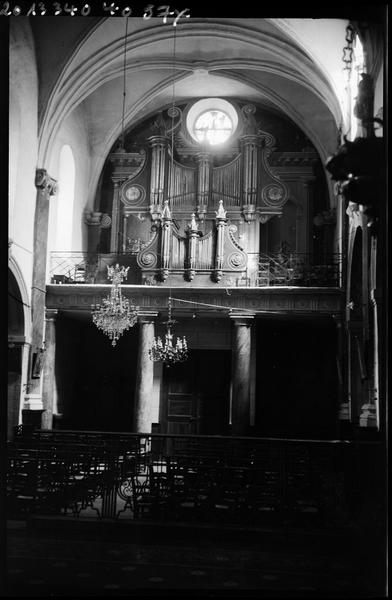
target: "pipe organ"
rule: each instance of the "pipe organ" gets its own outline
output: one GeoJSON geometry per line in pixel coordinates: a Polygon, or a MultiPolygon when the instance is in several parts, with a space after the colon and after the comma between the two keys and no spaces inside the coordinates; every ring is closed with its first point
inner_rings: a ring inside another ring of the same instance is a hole
{"type": "Polygon", "coordinates": [[[145,283],[157,283],[165,281],[170,274],[179,285],[186,280],[202,286],[212,281],[218,283],[246,276],[249,252],[258,252],[259,223],[265,223],[274,216],[281,216],[289,195],[286,182],[270,168],[270,158],[275,142],[273,136],[259,128],[254,116],[255,108],[248,104],[237,111],[239,120],[235,134],[221,146],[198,142],[190,136],[180,109],[176,112],[180,114],[172,133],[169,118],[161,112],[153,125],[154,135],[146,135],[144,147],[132,153],[121,149],[112,153],[109,158],[113,166],[111,177],[113,184],[110,244],[110,252],[133,252],[145,283]]]}

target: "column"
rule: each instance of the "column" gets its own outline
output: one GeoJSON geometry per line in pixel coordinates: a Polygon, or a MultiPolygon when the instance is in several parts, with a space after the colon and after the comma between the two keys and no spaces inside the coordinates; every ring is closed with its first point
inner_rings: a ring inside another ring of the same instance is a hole
{"type": "Polygon", "coordinates": [[[378,294],[376,273],[377,253],[377,238],[371,236],[370,269],[369,285],[370,293],[370,303],[372,310],[372,327],[370,327],[370,333],[372,344],[372,359],[368,361],[371,365],[371,376],[370,374],[371,388],[369,391],[369,401],[362,405],[359,420],[360,427],[371,427],[380,428],[379,390],[379,336],[378,313],[378,294]]]}
{"type": "Polygon", "coordinates": [[[87,251],[89,255],[96,255],[98,252],[98,247],[100,242],[101,220],[103,213],[99,212],[92,212],[85,214],[85,223],[88,228],[88,246],[87,251]]]}
{"type": "Polygon", "coordinates": [[[188,227],[187,231],[188,241],[188,245],[187,266],[186,264],[187,271],[186,275],[188,280],[191,281],[194,279],[196,266],[197,248],[198,229],[197,225],[194,212],[191,217],[191,222],[188,227]]]}
{"type": "Polygon", "coordinates": [[[220,281],[223,275],[224,253],[225,229],[227,224],[226,211],[223,206],[223,201],[220,199],[218,211],[216,211],[216,245],[215,266],[214,277],[216,282],[220,281]]]}
{"type": "Polygon", "coordinates": [[[85,223],[88,228],[88,243],[87,256],[85,264],[86,268],[86,272],[85,279],[86,283],[95,283],[95,279],[98,271],[98,259],[101,228],[103,212],[92,212],[85,214],[85,223]]]}
{"type": "Polygon", "coordinates": [[[335,241],[335,245],[334,252],[337,252],[339,256],[338,258],[339,264],[339,285],[343,287],[343,255],[345,251],[345,206],[344,199],[337,186],[336,187],[336,220],[335,241]]]}
{"type": "Polygon", "coordinates": [[[336,326],[336,338],[337,342],[336,355],[336,359],[338,382],[338,407],[339,412],[338,417],[340,422],[344,421],[351,422],[351,408],[348,395],[346,375],[347,367],[346,361],[347,357],[347,353],[344,349],[345,344],[344,337],[343,324],[340,315],[332,315],[336,326]]]}
{"type": "Polygon", "coordinates": [[[158,313],[139,313],[139,341],[136,384],[135,391],[135,412],[134,416],[135,430],[138,433],[151,433],[151,424],[154,422],[153,387],[154,363],[149,356],[149,350],[152,346],[155,333],[155,328],[154,321],[158,313]]]}
{"type": "Polygon", "coordinates": [[[45,321],[45,348],[43,372],[42,397],[44,411],[42,415],[42,429],[52,429],[53,419],[53,411],[56,392],[55,362],[56,346],[56,324],[57,310],[46,310],[45,321]]]}
{"type": "MultiPolygon", "coordinates": [[[[45,169],[36,169],[35,183],[37,190],[35,215],[34,230],[34,245],[31,306],[32,314],[32,353],[38,355],[42,347],[45,312],[47,249],[49,214],[49,198],[57,193],[57,182],[49,176],[45,169]]],[[[39,377],[34,378],[30,377],[29,388],[29,394],[37,399],[41,394],[41,382],[39,377]]]]}
{"type": "Polygon", "coordinates": [[[169,274],[171,254],[171,243],[172,221],[171,214],[168,203],[168,200],[165,200],[161,218],[162,225],[161,242],[161,246],[160,250],[161,256],[161,268],[160,272],[162,281],[166,280],[169,274]]]}
{"type": "Polygon", "coordinates": [[[122,252],[125,253],[127,248],[127,236],[128,220],[129,214],[128,214],[124,212],[123,217],[123,225],[122,230],[123,228],[122,239],[122,252]]]}
{"type": "Polygon", "coordinates": [[[250,389],[251,367],[251,327],[254,317],[253,315],[231,315],[234,327],[232,349],[233,356],[232,391],[232,433],[235,435],[245,435],[248,433],[250,424],[250,389]]]}

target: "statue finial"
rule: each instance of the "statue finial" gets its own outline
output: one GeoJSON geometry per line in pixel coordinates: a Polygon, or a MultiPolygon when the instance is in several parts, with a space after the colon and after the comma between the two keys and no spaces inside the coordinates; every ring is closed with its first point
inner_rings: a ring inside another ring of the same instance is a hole
{"type": "Polygon", "coordinates": [[[164,206],[162,212],[162,218],[169,219],[171,219],[171,212],[169,206],[168,200],[165,200],[164,202],[164,206]]]}
{"type": "Polygon", "coordinates": [[[189,225],[189,230],[192,231],[198,231],[198,227],[196,222],[195,213],[192,213],[191,217],[191,221],[189,225]]]}
{"type": "Polygon", "coordinates": [[[218,211],[215,211],[216,213],[217,218],[225,219],[227,211],[224,209],[223,204],[223,200],[220,200],[219,203],[218,211]]]}

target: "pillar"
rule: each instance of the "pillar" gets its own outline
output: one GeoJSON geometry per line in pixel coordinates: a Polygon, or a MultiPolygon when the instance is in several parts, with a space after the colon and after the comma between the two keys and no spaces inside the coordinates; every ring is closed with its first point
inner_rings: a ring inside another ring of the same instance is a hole
{"type": "Polygon", "coordinates": [[[161,246],[160,250],[161,258],[161,268],[160,272],[162,281],[166,280],[169,274],[170,265],[171,259],[171,246],[172,224],[172,219],[170,209],[168,204],[168,200],[165,200],[161,218],[162,227],[161,240],[161,246]]]}
{"type": "MultiPolygon", "coordinates": [[[[31,305],[32,315],[32,353],[38,355],[42,347],[44,327],[45,309],[46,279],[47,249],[49,214],[49,198],[57,193],[57,182],[49,176],[45,169],[36,169],[35,183],[37,190],[34,229],[34,243],[32,285],[31,305]]],[[[38,400],[41,395],[41,382],[39,377],[30,377],[29,386],[29,394],[38,400]]]]}
{"type": "Polygon", "coordinates": [[[195,218],[195,214],[193,213],[191,218],[191,222],[188,227],[187,232],[188,238],[188,242],[187,269],[187,278],[190,282],[194,279],[195,275],[197,255],[197,247],[198,229],[197,224],[195,218]]]}
{"type": "Polygon", "coordinates": [[[98,252],[98,247],[100,242],[101,222],[103,212],[92,212],[85,215],[85,223],[88,228],[88,247],[87,251],[89,255],[96,255],[98,252]]]}
{"type": "Polygon", "coordinates": [[[343,257],[345,253],[345,207],[344,198],[340,192],[337,186],[336,201],[336,220],[335,241],[334,252],[338,253],[339,269],[339,286],[343,286],[345,282],[343,280],[344,273],[343,272],[343,257]]]}
{"type": "Polygon", "coordinates": [[[149,355],[149,350],[152,346],[155,333],[155,327],[154,323],[157,313],[151,313],[147,314],[139,313],[139,343],[138,352],[137,373],[135,391],[135,413],[134,417],[135,429],[136,433],[151,433],[151,426],[154,421],[153,400],[153,386],[154,364],[149,355]]]}
{"type": "Polygon", "coordinates": [[[347,387],[347,375],[346,377],[347,366],[346,361],[347,357],[347,353],[345,350],[345,343],[343,325],[340,315],[332,315],[336,326],[336,338],[337,342],[336,353],[336,357],[338,381],[338,418],[342,426],[342,422],[351,422],[351,407],[347,387]]]}
{"type": "Polygon", "coordinates": [[[251,326],[254,316],[252,315],[231,315],[234,326],[232,348],[233,360],[232,389],[232,433],[236,435],[245,435],[249,432],[250,420],[251,354],[251,326]]]}
{"type": "Polygon", "coordinates": [[[86,214],[85,215],[85,223],[88,228],[88,233],[87,240],[88,244],[87,249],[87,257],[85,263],[86,270],[85,279],[86,283],[95,283],[95,279],[98,271],[98,260],[100,241],[102,219],[103,213],[99,212],[91,212],[86,214]]]}
{"type": "Polygon", "coordinates": [[[44,411],[42,415],[42,429],[52,429],[53,419],[53,413],[56,391],[55,362],[56,346],[56,324],[57,310],[46,310],[45,321],[45,348],[43,372],[42,397],[43,407],[44,411]]]}
{"type": "Polygon", "coordinates": [[[224,209],[222,200],[219,200],[219,207],[217,212],[216,210],[216,227],[217,231],[216,234],[215,265],[215,269],[214,273],[215,281],[219,282],[221,279],[223,274],[224,254],[225,228],[226,228],[228,219],[227,220],[226,215],[227,211],[224,209]]]}

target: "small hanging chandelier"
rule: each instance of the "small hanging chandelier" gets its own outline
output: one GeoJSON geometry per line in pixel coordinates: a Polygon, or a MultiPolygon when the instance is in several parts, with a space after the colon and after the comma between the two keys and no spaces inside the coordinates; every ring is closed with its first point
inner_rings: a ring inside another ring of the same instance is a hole
{"type": "Polygon", "coordinates": [[[122,297],[121,288],[122,279],[127,277],[128,268],[121,267],[117,263],[115,267],[107,266],[108,274],[108,279],[112,279],[112,286],[110,294],[102,300],[101,304],[92,305],[92,319],[97,328],[103,331],[111,340],[113,348],[116,346],[117,341],[124,332],[135,325],[137,318],[137,311],[135,306],[129,304],[129,300],[122,297]]]}
{"type": "Polygon", "coordinates": [[[188,357],[188,350],[186,338],[177,338],[174,345],[173,335],[171,332],[171,328],[176,321],[172,317],[171,297],[169,297],[168,304],[168,320],[163,323],[167,325],[167,329],[164,340],[164,343],[160,337],[154,339],[152,346],[149,350],[150,359],[156,362],[160,361],[166,366],[170,366],[176,363],[185,361],[188,357]]]}

